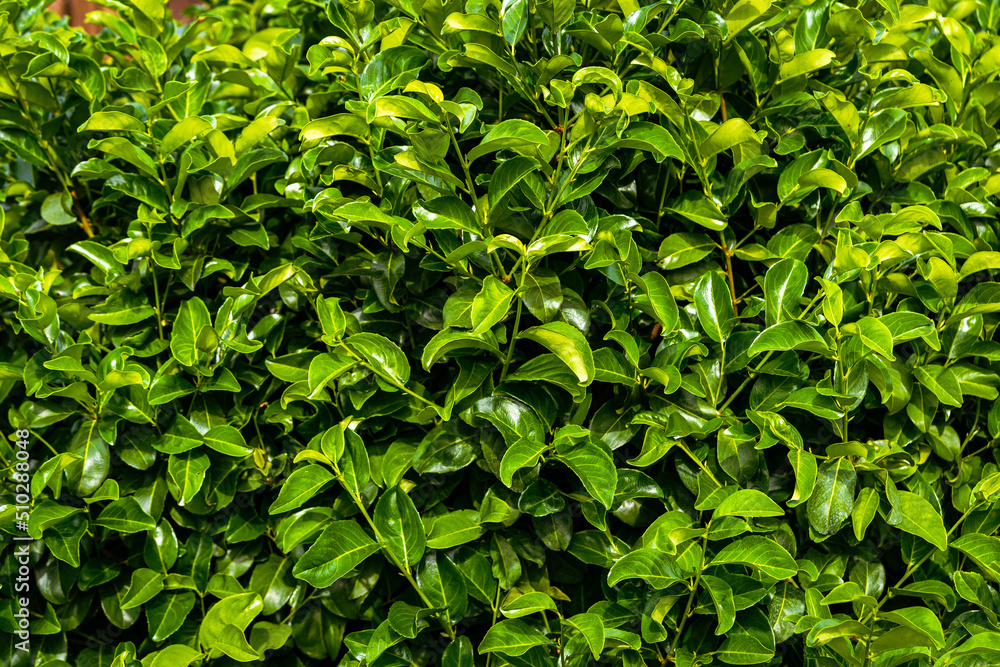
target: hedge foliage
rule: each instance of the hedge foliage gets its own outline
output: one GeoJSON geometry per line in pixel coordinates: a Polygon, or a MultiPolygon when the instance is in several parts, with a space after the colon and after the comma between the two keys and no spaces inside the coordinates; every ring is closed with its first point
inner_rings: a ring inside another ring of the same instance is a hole
{"type": "Polygon", "coordinates": [[[997,123],[1000,118],[1000,1],[686,0],[283,0],[221,3],[176,23],[159,0],[105,0],[92,36],[44,10],[47,0],[0,3],[0,139],[2,186],[0,400],[10,428],[2,444],[0,654],[5,665],[182,667],[256,662],[279,665],[514,667],[754,664],[865,667],[980,665],[1000,663],[1000,479],[995,446],[1000,433],[1000,318],[997,123]],[[30,651],[24,651],[17,616],[23,596],[30,600],[30,651]]]}

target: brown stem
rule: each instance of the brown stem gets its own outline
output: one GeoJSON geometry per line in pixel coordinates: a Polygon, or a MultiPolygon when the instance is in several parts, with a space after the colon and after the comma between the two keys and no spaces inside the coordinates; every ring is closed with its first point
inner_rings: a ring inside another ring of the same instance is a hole
{"type": "Polygon", "coordinates": [[[93,238],[95,235],[88,219],[78,201],[75,195],[75,192],[71,191],[70,196],[74,207],[81,221],[81,226],[89,238],[93,238]]]}
{"type": "Polygon", "coordinates": [[[726,273],[731,294],[731,298],[734,310],[734,314],[739,314],[736,312],[737,306],[737,299],[731,258],[732,254],[725,239],[725,235],[720,232],[720,237],[726,260],[726,273]]]}

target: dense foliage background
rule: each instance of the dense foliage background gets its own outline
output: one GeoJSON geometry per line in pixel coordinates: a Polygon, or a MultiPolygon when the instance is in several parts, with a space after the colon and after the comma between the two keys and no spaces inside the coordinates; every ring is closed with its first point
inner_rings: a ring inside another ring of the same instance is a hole
{"type": "Polygon", "coordinates": [[[0,506],[0,657],[5,665],[182,667],[263,661],[277,665],[547,667],[730,664],[968,667],[1000,663],[998,400],[998,215],[999,0],[837,2],[572,0],[281,0],[217,4],[177,24],[158,0],[107,0],[91,37],[32,0],[0,3],[0,139],[3,209],[0,274],[0,397],[6,421],[0,506]],[[18,593],[20,513],[30,495],[29,593],[18,593]],[[18,598],[30,596],[30,652],[18,650],[18,598]]]}

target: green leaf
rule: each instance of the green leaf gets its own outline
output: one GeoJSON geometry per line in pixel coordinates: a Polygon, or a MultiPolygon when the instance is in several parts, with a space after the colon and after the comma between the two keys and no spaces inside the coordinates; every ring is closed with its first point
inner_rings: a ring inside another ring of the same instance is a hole
{"type": "Polygon", "coordinates": [[[153,531],[147,535],[144,551],[144,560],[149,568],[163,572],[170,570],[178,558],[178,542],[170,522],[162,519],[153,531]]]}
{"type": "Polygon", "coordinates": [[[558,611],[555,603],[550,596],[544,593],[535,591],[527,593],[518,597],[513,600],[502,605],[500,611],[507,618],[519,618],[536,613],[547,611],[558,611]]]}
{"type": "Polygon", "coordinates": [[[827,461],[819,467],[815,488],[807,503],[807,513],[811,528],[821,535],[828,535],[835,533],[850,513],[854,506],[857,477],[853,464],[843,458],[836,458],[827,461]]]}
{"type": "Polygon", "coordinates": [[[179,490],[178,503],[182,506],[187,504],[195,497],[202,487],[207,471],[211,464],[208,456],[203,453],[192,450],[171,455],[168,462],[168,473],[170,478],[179,490]]]}
{"type": "MultiPolygon", "coordinates": [[[[156,642],[162,642],[179,630],[193,609],[197,598],[193,592],[186,591],[184,592],[169,592],[158,594],[156,598],[146,604],[145,611],[151,639],[156,642]]],[[[159,657],[167,653],[166,648],[159,657]]],[[[181,645],[174,645],[167,648],[174,648],[181,645]]],[[[182,661],[175,664],[183,664],[182,661]]]]}
{"type": "Polygon", "coordinates": [[[192,394],[196,391],[194,386],[186,379],[177,375],[164,375],[157,379],[151,384],[147,399],[151,406],[167,404],[184,396],[192,394]]]}
{"type": "Polygon", "coordinates": [[[446,647],[442,656],[442,667],[474,667],[473,651],[471,642],[467,636],[461,635],[454,640],[446,647]]]}
{"type": "Polygon", "coordinates": [[[406,384],[410,377],[410,367],[407,358],[397,345],[381,335],[370,333],[357,333],[347,338],[345,342],[374,371],[390,378],[401,386],[406,384]]]}
{"type": "Polygon", "coordinates": [[[500,465],[500,477],[504,484],[511,487],[513,475],[519,469],[527,467],[533,467],[541,456],[550,446],[543,441],[539,441],[522,438],[513,443],[504,453],[500,465]]]}
{"type": "Polygon", "coordinates": [[[665,279],[660,273],[653,271],[640,276],[632,275],[631,279],[637,283],[647,299],[653,316],[661,326],[664,332],[672,332],[678,321],[678,310],[668,284],[665,279]]]}
{"type": "Polygon", "coordinates": [[[671,270],[690,265],[703,259],[712,253],[717,245],[707,236],[702,234],[674,233],[663,240],[658,251],[658,266],[664,270],[671,270]]]}
{"type": "Polygon", "coordinates": [[[717,636],[727,633],[733,626],[736,616],[734,598],[732,588],[721,578],[710,575],[703,575],[701,581],[709,593],[715,607],[718,622],[715,632],[717,636]]]}
{"type": "Polygon", "coordinates": [[[544,442],[544,430],[541,423],[535,413],[521,402],[505,396],[495,396],[478,400],[469,410],[469,418],[479,417],[486,420],[499,430],[508,446],[512,445],[523,438],[535,442],[544,442]]]}
{"type": "Polygon", "coordinates": [[[501,26],[503,35],[508,44],[514,45],[518,43],[523,35],[528,24],[528,4],[526,0],[503,0],[500,10],[501,26]]]}
{"type": "Polygon", "coordinates": [[[445,610],[447,618],[458,620],[464,616],[468,603],[468,591],[462,574],[451,560],[442,553],[432,551],[421,561],[416,574],[417,584],[432,606],[445,610]]]}
{"type": "Polygon", "coordinates": [[[898,0],[878,0],[879,4],[887,10],[895,21],[898,22],[900,18],[900,9],[898,0]]]}
{"type": "Polygon", "coordinates": [[[764,291],[766,306],[766,327],[771,327],[778,323],[792,320],[798,312],[799,306],[808,277],[808,273],[804,263],[794,258],[786,258],[774,264],[766,273],[764,284],[764,291]]]}
{"type": "Polygon", "coordinates": [[[893,508],[887,518],[887,522],[901,530],[917,536],[929,542],[942,551],[946,550],[948,545],[947,533],[940,513],[935,510],[931,503],[921,496],[908,491],[898,491],[892,502],[893,508]]]}
{"type": "Polygon", "coordinates": [[[655,589],[663,589],[684,579],[683,574],[675,558],[663,552],[647,548],[641,548],[630,552],[617,560],[608,573],[607,578],[609,585],[613,586],[626,579],[641,579],[655,589]]]}
{"type": "Polygon", "coordinates": [[[786,579],[794,576],[798,570],[795,561],[787,551],[776,542],[760,536],[751,536],[741,538],[728,545],[718,552],[711,562],[717,564],[742,564],[756,568],[766,575],[778,579],[786,579]]]}
{"type": "Polygon", "coordinates": [[[105,281],[110,282],[122,274],[124,268],[109,249],[99,244],[92,241],[82,241],[69,246],[67,250],[75,252],[86,258],[103,271],[105,275],[105,281]]]}
{"type": "Polygon", "coordinates": [[[747,665],[764,663],[771,659],[775,652],[775,638],[770,624],[766,616],[756,606],[737,614],[733,626],[726,634],[725,640],[716,652],[718,659],[728,664],[747,665]]]}
{"type": "Polygon", "coordinates": [[[280,489],[277,499],[273,502],[268,510],[268,514],[276,514],[293,510],[301,506],[317,494],[335,479],[332,473],[323,466],[318,464],[311,464],[296,469],[285,479],[280,489]]]}
{"type": "Polygon", "coordinates": [[[1000,269],[1000,252],[990,251],[976,252],[969,256],[963,264],[960,271],[961,280],[975,273],[986,270],[993,270],[1000,269]]]}
{"type": "Polygon", "coordinates": [[[863,540],[867,528],[873,520],[879,505],[880,500],[877,491],[869,486],[861,489],[852,509],[852,522],[855,535],[858,540],[863,540]]]}
{"type": "Polygon", "coordinates": [[[669,157],[680,161],[684,159],[684,153],[668,130],[657,124],[646,122],[631,122],[621,135],[620,139],[616,142],[617,146],[640,149],[652,153],[657,163],[669,157]]]}
{"type": "Polygon", "coordinates": [[[929,639],[934,647],[939,648],[945,645],[945,639],[940,621],[933,611],[925,607],[909,607],[880,613],[881,617],[888,621],[895,623],[924,635],[929,639]]]}
{"type": "Polygon", "coordinates": [[[466,154],[466,158],[470,163],[484,155],[502,149],[513,150],[522,154],[526,152],[529,157],[541,146],[547,145],[548,139],[544,133],[536,125],[520,119],[509,119],[492,126],[482,139],[479,145],[466,154]]]}
{"type": "Polygon", "coordinates": [[[901,137],[906,128],[907,112],[901,109],[890,108],[877,111],[869,116],[862,125],[857,150],[857,159],[867,156],[880,147],[901,137]]]}
{"type": "Polygon", "coordinates": [[[94,131],[104,132],[113,131],[146,132],[146,125],[140,120],[123,112],[111,110],[94,113],[86,122],[79,126],[77,132],[94,131]]]}
{"type": "Polygon", "coordinates": [[[610,454],[598,445],[588,442],[575,445],[561,445],[557,447],[556,454],[553,458],[562,462],[574,472],[583,484],[589,494],[607,509],[611,508],[617,483],[617,471],[610,454]]]}
{"type": "Polygon", "coordinates": [[[731,118],[718,127],[708,138],[703,141],[699,147],[699,152],[703,159],[709,158],[719,153],[730,149],[742,143],[751,142],[760,146],[761,141],[747,122],[741,118],[731,118]]]}
{"type": "Polygon", "coordinates": [[[211,428],[203,434],[203,440],[206,445],[217,452],[230,456],[243,457],[250,455],[253,451],[247,444],[241,433],[234,427],[226,425],[220,425],[211,428]]]}
{"type": "Polygon", "coordinates": [[[752,489],[740,489],[723,500],[715,509],[714,517],[736,516],[749,517],[768,517],[783,516],[784,512],[779,505],[763,492],[752,489]]]}
{"type": "Polygon", "coordinates": [[[771,6],[771,0],[740,0],[736,2],[725,16],[725,23],[727,30],[726,41],[731,40],[738,34],[757,21],[771,6]]]}
{"type": "Polygon", "coordinates": [[[728,227],[728,219],[722,212],[716,203],[701,193],[695,190],[689,190],[673,201],[666,210],[676,216],[682,217],[703,227],[716,231],[720,231],[728,227]]]}
{"type": "Polygon", "coordinates": [[[523,291],[522,296],[523,302],[530,313],[544,323],[551,321],[558,313],[563,300],[563,295],[560,282],[557,275],[551,270],[539,268],[533,268],[525,277],[521,287],[523,291]]]}
{"type": "MultiPolygon", "coordinates": [[[[864,317],[855,324],[859,338],[866,349],[876,352],[891,361],[896,360],[892,353],[893,337],[891,332],[885,324],[873,317],[864,317]]],[[[845,331],[852,331],[845,327],[845,331]]]]}
{"type": "Polygon", "coordinates": [[[472,308],[473,334],[478,335],[487,331],[504,319],[510,308],[515,292],[500,280],[492,276],[488,276],[484,282],[482,288],[473,301],[472,308]]]}
{"type": "Polygon", "coordinates": [[[356,362],[345,355],[325,353],[315,356],[309,364],[307,382],[310,395],[314,395],[330,384],[334,382],[352,368],[356,362]]]}
{"type": "Polygon", "coordinates": [[[374,525],[388,549],[407,570],[418,562],[423,554],[426,546],[426,539],[420,517],[410,497],[398,486],[394,486],[381,496],[376,506],[374,514],[374,525]]]}
{"type": "Polygon", "coordinates": [[[103,509],[97,519],[93,520],[93,525],[101,526],[120,533],[135,533],[155,529],[155,521],[147,514],[134,497],[129,496],[112,502],[103,509]]]}
{"type": "Polygon", "coordinates": [[[825,354],[829,349],[826,343],[813,326],[801,321],[789,321],[770,326],[757,336],[747,351],[749,357],[753,357],[763,352],[776,351],[801,350],[825,354]]]}
{"type": "Polygon", "coordinates": [[[344,113],[313,120],[307,123],[302,127],[299,137],[305,147],[310,147],[317,144],[322,140],[332,136],[349,136],[360,139],[367,139],[369,134],[369,128],[365,121],[354,114],[344,113]]]}
{"type": "Polygon", "coordinates": [[[184,644],[172,644],[157,652],[151,663],[151,667],[186,667],[194,661],[202,656],[200,652],[184,644]]]}
{"type": "Polygon", "coordinates": [[[938,400],[945,404],[960,407],[963,402],[961,387],[952,369],[937,365],[919,366],[913,369],[913,374],[920,384],[930,390],[938,400]]]}
{"type": "Polygon", "coordinates": [[[128,589],[120,604],[121,609],[125,610],[140,606],[154,598],[163,590],[164,582],[164,575],[147,568],[140,568],[133,571],[128,589]]]}
{"type": "Polygon", "coordinates": [[[723,342],[727,340],[732,332],[735,322],[735,316],[733,306],[733,297],[724,277],[716,272],[710,272],[703,275],[697,284],[694,291],[695,303],[699,320],[709,337],[716,342],[723,342]]]}
{"type": "Polygon", "coordinates": [[[195,366],[199,360],[199,351],[197,347],[197,338],[203,327],[210,326],[211,320],[207,306],[200,298],[195,297],[182,303],[174,322],[170,339],[170,347],[173,357],[181,364],[187,366],[195,366]]]}
{"type": "MultiPolygon", "coordinates": [[[[466,351],[470,348],[479,349],[491,352],[501,359],[503,355],[497,345],[496,338],[490,332],[480,335],[476,335],[466,332],[445,329],[437,334],[427,343],[422,356],[422,364],[426,370],[439,361],[442,356],[453,351],[466,351]]],[[[476,376],[479,381],[473,389],[477,388],[482,382],[485,369],[492,369],[494,362],[481,360],[476,362],[476,376]]],[[[459,356],[460,360],[464,356],[459,356]]]]}
{"type": "Polygon", "coordinates": [[[326,588],[351,571],[379,549],[378,544],[364,533],[356,522],[351,520],[341,520],[329,524],[313,545],[298,559],[293,569],[293,575],[317,588],[326,588]]]}
{"type": "Polygon", "coordinates": [[[959,550],[970,558],[977,566],[983,570],[994,580],[1000,572],[1000,538],[978,533],[967,533],[952,541],[951,546],[959,550]]]}
{"type": "Polygon", "coordinates": [[[222,627],[217,636],[209,645],[214,649],[239,662],[252,662],[258,660],[260,656],[247,641],[244,632],[235,625],[227,624],[222,627]]]}
{"type": "Polygon", "coordinates": [[[521,656],[534,646],[545,646],[553,643],[537,629],[523,621],[515,619],[501,621],[489,628],[478,649],[480,653],[498,653],[512,657],[521,656]]]}
{"type": "Polygon", "coordinates": [[[426,541],[427,547],[435,549],[447,549],[476,540],[485,532],[480,519],[480,513],[473,510],[456,510],[448,513],[435,519],[426,541]]]}
{"type": "Polygon", "coordinates": [[[793,449],[788,452],[788,460],[795,473],[795,490],[792,496],[786,503],[789,507],[795,507],[808,501],[814,491],[818,472],[818,468],[815,456],[809,452],[801,449],[793,449]]]}
{"type": "MultiPolygon", "coordinates": [[[[532,158],[519,156],[502,161],[490,178],[488,199],[491,210],[501,204],[507,194],[515,187],[529,174],[538,169],[539,165],[538,161],[532,158]]],[[[449,19],[455,16],[454,13],[449,19]]]]}
{"type": "Polygon", "coordinates": [[[578,630],[584,638],[595,660],[599,659],[604,647],[605,641],[605,628],[603,620],[601,616],[595,613],[580,613],[564,620],[564,622],[570,625],[578,630]]]}
{"type": "Polygon", "coordinates": [[[593,382],[595,371],[593,353],[587,341],[578,329],[569,324],[562,322],[552,322],[527,329],[518,334],[518,338],[526,338],[540,344],[558,356],[570,369],[576,376],[581,385],[586,386],[593,382]]]}
{"type": "Polygon", "coordinates": [[[415,205],[413,209],[414,215],[428,229],[450,229],[464,231],[474,234],[480,234],[481,230],[476,214],[470,206],[457,197],[445,196],[415,205]]]}
{"type": "Polygon", "coordinates": [[[835,53],[826,49],[815,49],[794,56],[789,60],[782,63],[779,69],[779,82],[801,76],[826,67],[835,61],[836,57],[835,53]]]}
{"type": "Polygon", "coordinates": [[[371,465],[364,442],[352,428],[344,428],[343,432],[344,438],[344,445],[338,465],[341,475],[341,483],[353,497],[360,498],[371,477],[371,465]]]}
{"type": "Polygon", "coordinates": [[[442,31],[442,35],[449,35],[464,31],[474,31],[483,32],[494,35],[500,35],[500,29],[497,23],[491,19],[481,14],[464,14],[457,12],[453,12],[446,17],[442,31]]]}

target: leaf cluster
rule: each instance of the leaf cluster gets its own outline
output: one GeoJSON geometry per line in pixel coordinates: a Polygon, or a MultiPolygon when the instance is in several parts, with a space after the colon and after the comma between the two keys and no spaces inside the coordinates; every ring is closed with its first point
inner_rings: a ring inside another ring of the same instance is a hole
{"type": "Polygon", "coordinates": [[[238,663],[359,667],[560,667],[724,664],[958,667],[1000,663],[1000,477],[996,446],[1000,433],[1000,242],[996,196],[1000,190],[1000,0],[835,2],[831,0],[292,0],[219,2],[175,21],[161,0],[103,0],[90,35],[45,9],[46,1],[0,2],[0,403],[11,433],[0,442],[0,659],[13,667],[221,667],[238,663]],[[21,650],[17,615],[24,594],[30,599],[30,651],[21,650]],[[19,587],[22,545],[28,544],[28,590],[19,587]]]}

